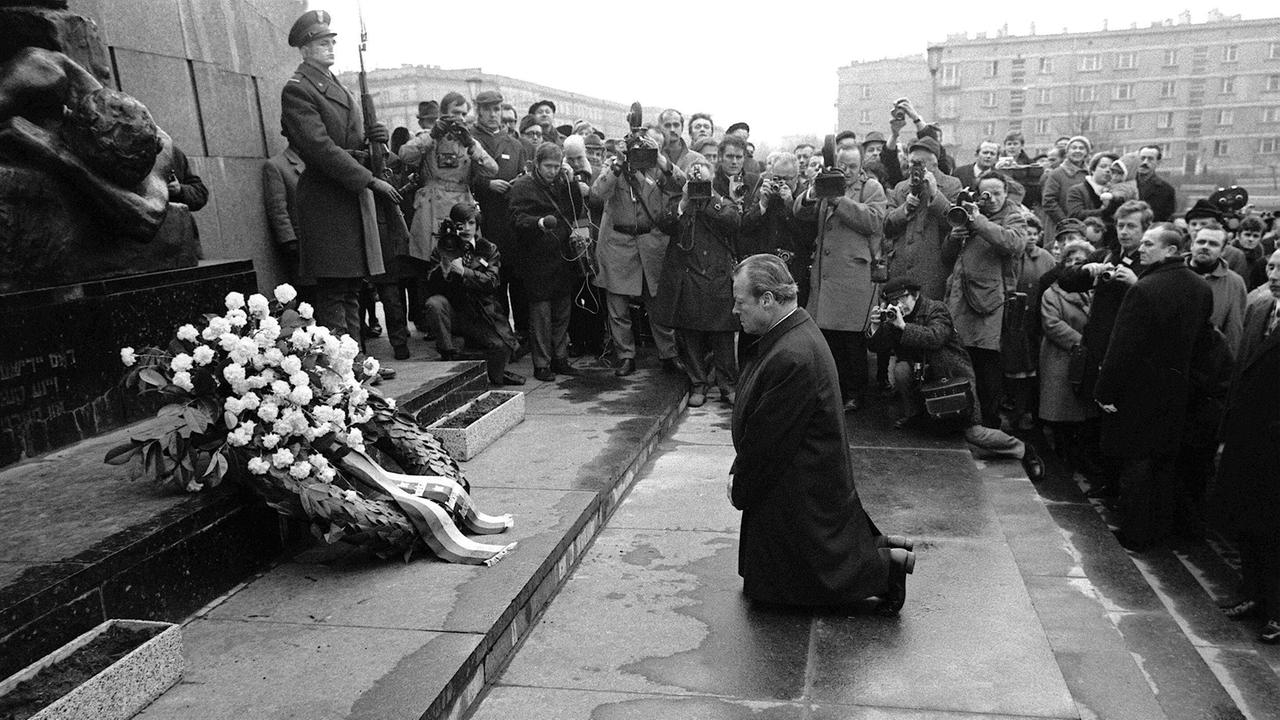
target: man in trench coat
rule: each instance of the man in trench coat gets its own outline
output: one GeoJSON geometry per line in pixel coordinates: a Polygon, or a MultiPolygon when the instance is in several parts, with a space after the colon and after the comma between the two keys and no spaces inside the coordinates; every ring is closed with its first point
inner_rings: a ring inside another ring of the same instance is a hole
{"type": "MultiPolygon", "coordinates": [[[[358,157],[364,157],[366,136],[360,102],[329,72],[334,60],[334,34],[329,27],[330,15],[323,11],[308,11],[297,20],[289,33],[289,44],[300,49],[303,60],[282,90],[282,131],[305,164],[297,189],[299,228],[300,275],[315,279],[316,321],[337,333],[359,337],[360,319],[358,296],[361,279],[387,272],[386,262],[407,251],[408,231],[398,207],[401,196],[385,179],[375,177],[358,157]]],[[[378,126],[367,140],[384,143],[389,137],[384,126],[378,126]]]]}
{"type": "Polygon", "coordinates": [[[884,537],[864,511],[855,487],[835,362],[816,323],[796,302],[797,287],[780,257],[758,253],[741,262],[734,271],[734,310],[745,332],[756,337],[744,345],[738,393],[732,418],[732,437],[737,454],[730,472],[729,495],[733,506],[743,512],[738,565],[746,596],[759,603],[794,606],[849,606],[874,596],[880,598],[879,611],[896,614],[905,599],[905,575],[915,567],[910,540],[884,537]]]}

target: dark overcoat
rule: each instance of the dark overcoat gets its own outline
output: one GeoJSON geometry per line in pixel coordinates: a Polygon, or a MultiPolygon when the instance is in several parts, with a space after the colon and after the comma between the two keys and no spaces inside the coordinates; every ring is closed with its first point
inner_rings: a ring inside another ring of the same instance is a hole
{"type": "Polygon", "coordinates": [[[739,205],[717,196],[705,206],[696,210],[690,207],[686,209],[667,248],[662,274],[664,279],[651,312],[657,322],[667,327],[712,332],[734,332],[740,327],[732,312],[733,305],[732,276],[737,254],[735,244],[740,218],[739,205]]]}
{"type": "Polygon", "coordinates": [[[429,262],[430,268],[426,280],[427,296],[441,295],[448,300],[459,322],[467,326],[466,336],[485,338],[484,347],[497,347],[504,344],[512,351],[517,350],[518,342],[509,324],[504,304],[499,298],[502,257],[498,247],[482,237],[477,237],[474,247],[461,246],[447,249],[438,243],[429,262]],[[442,268],[456,259],[462,259],[462,273],[444,273],[442,268]]]}
{"type": "Polygon", "coordinates": [[[473,135],[497,165],[497,174],[481,173],[472,186],[472,192],[481,208],[480,222],[482,234],[510,258],[515,258],[514,248],[515,236],[514,225],[510,210],[510,189],[504,194],[490,189],[489,180],[497,179],[513,182],[525,169],[526,163],[533,158],[526,155],[524,144],[501,129],[493,133],[482,126],[472,128],[473,135]]]}
{"type": "MultiPolygon", "coordinates": [[[[302,62],[282,90],[282,124],[284,134],[306,165],[297,187],[299,227],[300,274],[307,277],[324,278],[366,277],[386,269],[372,264],[375,258],[379,264],[407,251],[407,229],[397,207],[392,214],[384,201],[379,200],[377,218],[366,221],[361,209],[361,200],[374,174],[350,153],[364,148],[363,118],[358,100],[325,71],[302,62]],[[383,236],[366,238],[365,227],[376,228],[381,220],[383,236]]],[[[365,202],[373,203],[371,192],[365,202]]]]}
{"type": "Polygon", "coordinates": [[[586,219],[587,211],[585,200],[576,182],[569,182],[563,174],[549,184],[535,173],[518,176],[509,192],[509,205],[515,227],[516,242],[513,254],[529,300],[535,302],[572,295],[582,280],[581,262],[577,261],[569,240],[573,223],[586,219]],[[539,228],[538,221],[545,216],[556,217],[556,226],[545,230],[539,228]]]}
{"type": "Polygon", "coordinates": [[[1187,419],[1191,368],[1202,327],[1208,324],[1213,307],[1212,293],[1207,283],[1177,257],[1146,267],[1136,284],[1125,293],[1095,390],[1095,399],[1102,405],[1116,405],[1118,412],[1103,414],[1102,450],[1118,457],[1140,458],[1177,452],[1187,419]]]}
{"type": "Polygon", "coordinates": [[[906,200],[910,192],[910,180],[901,180],[887,198],[889,209],[884,220],[885,251],[889,258],[889,274],[891,278],[905,277],[913,279],[921,285],[923,296],[937,300],[943,299],[952,267],[942,262],[942,246],[951,228],[945,214],[962,188],[960,181],[935,169],[932,173],[937,183],[938,192],[932,194],[927,202],[918,205],[914,211],[909,211],[906,200]]]}
{"type": "MultiPolygon", "coordinates": [[[[1096,382],[1097,371],[1105,357],[1119,309],[1130,286],[1119,280],[1104,280],[1100,277],[1096,278],[1082,266],[1062,268],[1056,282],[1065,293],[1093,292],[1087,321],[1081,333],[1087,363],[1091,369],[1086,377],[1086,382],[1096,382]]],[[[1126,255],[1118,248],[1111,251],[1101,250],[1094,253],[1086,263],[1103,262],[1118,265],[1128,259],[1130,268],[1137,274],[1141,274],[1143,268],[1136,251],[1126,255]]],[[[1087,387],[1082,391],[1086,398],[1093,398],[1093,387],[1087,387]]]]}
{"type": "Polygon", "coordinates": [[[1224,443],[1215,490],[1211,501],[1212,518],[1227,531],[1280,536],[1280,524],[1275,521],[1280,512],[1280,330],[1265,336],[1277,299],[1269,297],[1252,303],[1246,311],[1244,336],[1235,368],[1220,437],[1224,443]]]}
{"type": "Polygon", "coordinates": [[[814,320],[801,308],[744,348],[741,373],[732,420],[732,437],[737,455],[730,472],[733,476],[732,503],[743,512],[738,569],[744,580],[744,593],[753,600],[789,605],[843,605],[885,592],[888,584],[888,551],[876,548],[876,528],[863,508],[855,488],[836,367],[829,349],[814,320]]]}
{"type": "Polygon", "coordinates": [[[862,173],[847,184],[844,196],[813,201],[801,196],[795,200],[794,211],[797,218],[808,225],[816,236],[814,253],[810,273],[810,292],[806,308],[821,328],[827,330],[861,332],[865,329],[870,310],[878,296],[878,285],[871,280],[871,262],[881,254],[887,202],[883,189],[875,178],[862,173]]]}
{"type": "Polygon", "coordinates": [[[868,341],[868,350],[879,353],[892,353],[901,362],[922,364],[925,368],[925,380],[929,382],[943,379],[968,380],[971,393],[975,399],[971,407],[971,421],[976,424],[981,422],[980,407],[976,399],[976,375],[969,355],[959,338],[946,304],[921,295],[910,315],[905,317],[905,328],[899,329],[890,323],[879,324],[868,341]]]}

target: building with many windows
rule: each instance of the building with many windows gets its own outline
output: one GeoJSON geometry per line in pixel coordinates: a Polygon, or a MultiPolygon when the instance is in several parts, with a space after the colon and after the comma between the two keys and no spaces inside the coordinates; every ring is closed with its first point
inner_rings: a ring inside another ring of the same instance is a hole
{"type": "Polygon", "coordinates": [[[917,108],[943,126],[945,145],[965,162],[981,140],[1001,140],[1011,129],[1023,132],[1030,152],[1046,149],[1060,136],[1083,134],[1091,138],[1096,149],[1109,148],[1124,152],[1155,143],[1165,152],[1164,169],[1174,174],[1216,172],[1232,175],[1254,173],[1280,163],[1280,19],[1244,20],[1212,13],[1209,22],[1192,23],[1185,12],[1179,22],[1166,21],[1143,28],[1051,35],[976,37],[953,35],[921,57],[853,64],[839,69],[839,116],[855,128],[870,109],[874,129],[888,129],[883,97],[911,94],[902,89],[922,85],[917,108]],[[914,81],[889,73],[885,68],[912,69],[914,81]],[[871,107],[849,93],[870,96],[871,107]]]}
{"type": "MultiPolygon", "coordinates": [[[[391,128],[404,126],[416,131],[417,104],[425,100],[439,100],[449,91],[456,91],[471,99],[484,90],[498,90],[522,117],[531,104],[542,99],[548,99],[555,103],[557,124],[572,124],[579,120],[586,120],[606,133],[607,137],[622,137],[628,130],[626,120],[629,104],[584,95],[505,76],[486,73],[477,68],[465,69],[444,69],[437,66],[406,66],[398,68],[369,70],[367,74],[369,88],[379,115],[379,120],[391,128]]],[[[339,74],[339,80],[353,92],[358,92],[357,72],[339,74]]],[[[658,109],[645,107],[646,120],[656,120],[658,109]]]]}

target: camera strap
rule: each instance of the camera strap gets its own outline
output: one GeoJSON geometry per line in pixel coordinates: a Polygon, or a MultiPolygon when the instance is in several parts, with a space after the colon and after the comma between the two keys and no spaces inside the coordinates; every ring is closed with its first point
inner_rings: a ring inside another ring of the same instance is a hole
{"type": "Polygon", "coordinates": [[[631,190],[631,195],[634,203],[640,207],[649,221],[651,229],[657,229],[657,223],[644,198],[643,194],[637,186],[633,175],[629,173],[625,176],[628,185],[631,190]]]}

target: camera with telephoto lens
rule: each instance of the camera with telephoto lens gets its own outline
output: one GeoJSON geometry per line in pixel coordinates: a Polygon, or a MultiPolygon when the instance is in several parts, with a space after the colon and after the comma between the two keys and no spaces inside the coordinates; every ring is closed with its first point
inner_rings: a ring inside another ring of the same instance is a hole
{"type": "Polygon", "coordinates": [[[1232,231],[1238,230],[1240,223],[1243,218],[1241,211],[1248,205],[1249,195],[1247,190],[1238,186],[1232,186],[1227,188],[1218,188],[1209,198],[1210,203],[1219,210],[1228,229],[1232,231]]]}
{"type": "Polygon", "coordinates": [[[461,161],[461,156],[467,152],[471,142],[471,137],[463,121],[452,116],[447,116],[439,118],[430,133],[431,138],[436,141],[436,166],[443,169],[459,168],[461,161]]]}
{"type": "Polygon", "coordinates": [[[922,197],[925,188],[927,183],[925,175],[926,169],[923,163],[918,161],[911,161],[909,170],[910,192],[918,198],[922,197]]]}
{"type": "Polygon", "coordinates": [[[901,311],[897,304],[893,303],[885,303],[881,309],[881,318],[883,323],[891,323],[900,315],[901,311]]]}
{"type": "Polygon", "coordinates": [[[440,221],[439,231],[434,234],[438,241],[439,248],[446,253],[456,255],[461,255],[472,249],[471,245],[464,240],[461,235],[462,225],[448,218],[440,221]]]}
{"type": "Polygon", "coordinates": [[[970,210],[967,206],[976,206],[983,203],[989,202],[992,196],[989,192],[983,192],[979,196],[967,191],[962,191],[957,195],[955,203],[948,210],[946,214],[947,219],[951,226],[956,228],[967,227],[971,224],[970,210]]]}
{"type": "Polygon", "coordinates": [[[818,198],[832,198],[841,197],[845,194],[846,180],[846,174],[835,165],[835,136],[828,133],[825,137],[822,152],[824,166],[814,178],[812,185],[813,197],[818,198]]]}
{"type": "Polygon", "coordinates": [[[647,137],[646,130],[643,125],[643,110],[641,104],[637,102],[633,102],[630,107],[630,111],[626,116],[630,131],[624,139],[625,147],[625,158],[624,165],[626,172],[647,171],[658,166],[658,148],[648,145],[645,141],[647,137]]]}

